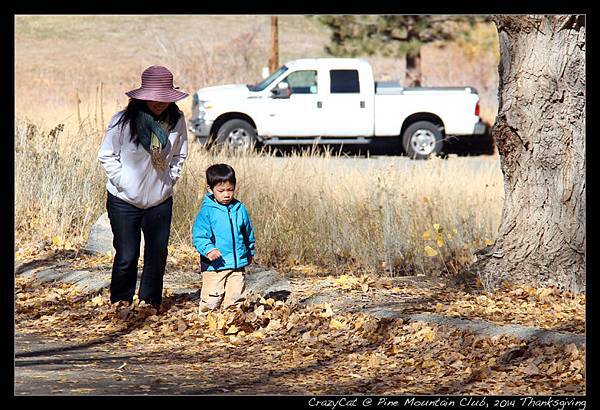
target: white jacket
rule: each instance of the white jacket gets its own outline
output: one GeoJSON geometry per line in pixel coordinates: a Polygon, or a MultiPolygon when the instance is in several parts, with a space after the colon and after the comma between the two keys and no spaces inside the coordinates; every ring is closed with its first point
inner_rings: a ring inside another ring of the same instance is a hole
{"type": "Polygon", "coordinates": [[[151,162],[151,157],[141,144],[137,145],[130,141],[130,135],[129,124],[114,126],[123,114],[123,110],[113,116],[110,121],[97,157],[107,173],[108,179],[106,187],[110,193],[127,202],[139,208],[146,209],[161,203],[172,196],[174,184],[181,175],[183,164],[187,156],[188,149],[187,142],[187,131],[185,119],[182,113],[174,129],[169,133],[167,144],[163,150],[169,167],[163,171],[156,170],[151,162]]]}

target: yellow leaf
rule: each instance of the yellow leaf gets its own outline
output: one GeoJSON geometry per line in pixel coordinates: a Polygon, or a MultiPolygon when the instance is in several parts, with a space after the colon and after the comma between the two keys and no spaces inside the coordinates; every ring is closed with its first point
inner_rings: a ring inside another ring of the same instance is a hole
{"type": "Polygon", "coordinates": [[[438,255],[438,252],[434,250],[434,249],[429,246],[425,246],[424,250],[426,255],[430,257],[434,257],[434,256],[438,255]]]}
{"type": "Polygon", "coordinates": [[[438,234],[437,237],[436,242],[438,247],[443,247],[445,243],[441,234],[438,234]]]}
{"type": "Polygon", "coordinates": [[[102,297],[101,296],[97,296],[93,298],[92,298],[91,302],[95,305],[98,306],[102,305],[103,301],[102,297]]]}
{"type": "Polygon", "coordinates": [[[325,303],[324,306],[324,311],[319,313],[319,316],[325,318],[332,317],[334,313],[332,309],[331,304],[327,303],[325,303]]]}
{"type": "Polygon", "coordinates": [[[227,334],[234,334],[238,332],[239,330],[235,325],[231,325],[233,326],[230,326],[226,333],[227,334]]]}
{"type": "Polygon", "coordinates": [[[440,224],[433,224],[433,226],[435,230],[437,233],[441,233],[443,230],[443,226],[442,228],[440,224]]]}
{"type": "Polygon", "coordinates": [[[342,329],[345,327],[343,323],[333,318],[332,318],[329,323],[329,328],[334,329],[342,329]]]}
{"type": "Polygon", "coordinates": [[[54,236],[52,239],[52,241],[55,246],[59,246],[61,242],[61,238],[58,236],[54,236]]]}
{"type": "Polygon", "coordinates": [[[337,280],[336,278],[335,284],[340,286],[344,289],[351,289],[355,283],[356,284],[358,282],[357,278],[349,276],[350,275],[342,274],[337,280]]]}
{"type": "Polygon", "coordinates": [[[427,230],[423,232],[422,237],[423,240],[427,240],[431,239],[431,232],[428,230],[427,230]]]}
{"type": "Polygon", "coordinates": [[[437,363],[438,362],[432,359],[427,359],[423,361],[422,368],[426,368],[435,366],[437,363]]]}
{"type": "Polygon", "coordinates": [[[336,281],[336,283],[341,284],[348,281],[349,277],[348,275],[344,274],[342,274],[336,281]]]}
{"type": "Polygon", "coordinates": [[[422,199],[425,204],[429,203],[429,198],[426,196],[425,195],[422,199]]]}
{"type": "Polygon", "coordinates": [[[493,241],[488,239],[484,239],[486,240],[484,242],[486,246],[490,246],[493,245],[493,241]]]}
{"type": "Polygon", "coordinates": [[[265,339],[265,334],[261,331],[256,331],[252,333],[251,334],[251,335],[258,339],[265,339]]]}
{"type": "Polygon", "coordinates": [[[419,336],[421,336],[427,341],[433,341],[434,337],[435,337],[435,333],[433,329],[429,327],[426,327],[417,332],[418,337],[419,336]]]}
{"type": "Polygon", "coordinates": [[[210,331],[216,331],[217,327],[217,323],[216,320],[211,312],[209,312],[207,318],[208,326],[210,331]]]}

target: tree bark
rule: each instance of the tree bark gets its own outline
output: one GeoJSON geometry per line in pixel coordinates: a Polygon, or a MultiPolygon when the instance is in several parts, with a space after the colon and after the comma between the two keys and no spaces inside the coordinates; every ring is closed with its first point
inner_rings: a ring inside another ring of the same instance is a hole
{"type": "Polygon", "coordinates": [[[474,266],[485,288],[491,291],[503,282],[525,283],[537,286],[554,286],[578,292],[585,290],[585,200],[585,16],[495,16],[494,20],[498,28],[500,45],[499,84],[499,112],[491,132],[497,144],[504,180],[504,205],[501,225],[494,245],[479,251],[474,266]]]}
{"type": "Polygon", "coordinates": [[[421,62],[421,56],[420,51],[416,54],[406,53],[406,61],[405,84],[408,87],[417,87],[421,86],[422,81],[421,62]]]}

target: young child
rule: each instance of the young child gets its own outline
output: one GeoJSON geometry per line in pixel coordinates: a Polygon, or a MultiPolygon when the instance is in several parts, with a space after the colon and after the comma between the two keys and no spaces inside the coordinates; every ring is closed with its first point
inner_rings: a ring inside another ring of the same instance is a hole
{"type": "Polygon", "coordinates": [[[199,310],[201,315],[220,307],[224,309],[234,305],[238,305],[244,298],[245,285],[245,267],[253,262],[255,241],[252,223],[244,205],[234,197],[236,178],[234,169],[226,164],[216,164],[209,167],[206,171],[207,193],[195,221],[192,232],[194,245],[201,257],[202,286],[199,310]]]}

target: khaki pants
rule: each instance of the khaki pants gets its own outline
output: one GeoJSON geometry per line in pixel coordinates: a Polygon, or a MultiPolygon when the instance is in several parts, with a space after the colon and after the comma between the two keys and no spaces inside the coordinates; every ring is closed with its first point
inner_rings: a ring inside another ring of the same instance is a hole
{"type": "Polygon", "coordinates": [[[202,272],[202,281],[200,306],[199,306],[201,313],[221,307],[225,309],[233,305],[238,305],[244,300],[245,282],[245,274],[244,269],[213,271],[206,271],[202,272]]]}

